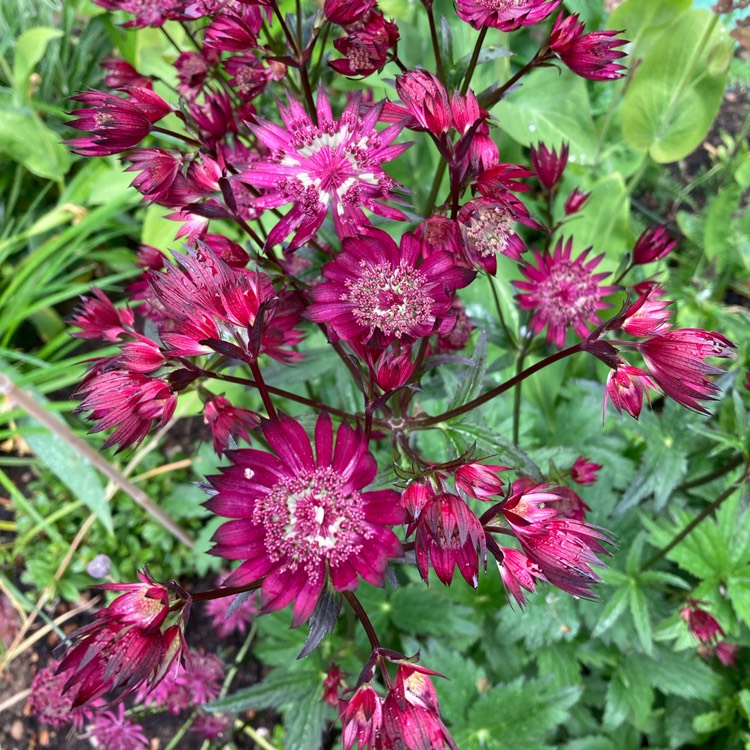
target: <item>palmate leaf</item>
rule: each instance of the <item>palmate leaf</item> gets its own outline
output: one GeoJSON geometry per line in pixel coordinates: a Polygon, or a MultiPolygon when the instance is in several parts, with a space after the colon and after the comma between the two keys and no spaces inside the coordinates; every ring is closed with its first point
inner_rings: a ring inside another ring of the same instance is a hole
{"type": "Polygon", "coordinates": [[[559,725],[566,721],[570,709],[581,698],[581,690],[575,687],[557,688],[542,680],[525,680],[520,678],[510,683],[498,686],[480,696],[468,713],[468,726],[454,730],[454,737],[458,746],[463,750],[532,750],[550,747],[545,741],[559,725]]]}

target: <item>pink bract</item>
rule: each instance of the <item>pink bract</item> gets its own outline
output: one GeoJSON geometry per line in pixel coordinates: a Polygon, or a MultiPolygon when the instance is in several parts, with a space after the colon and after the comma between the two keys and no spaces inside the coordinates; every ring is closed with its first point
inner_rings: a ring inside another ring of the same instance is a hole
{"type": "Polygon", "coordinates": [[[533,25],[546,19],[560,4],[563,0],[456,0],[456,11],[460,18],[476,29],[484,27],[493,27],[505,32],[515,31],[523,26],[533,25]]]}
{"type": "Polygon", "coordinates": [[[222,475],[209,478],[217,492],[206,504],[216,514],[233,520],[222,525],[214,536],[213,555],[243,562],[226,581],[229,586],[242,586],[261,580],[261,611],[266,612],[280,609],[294,601],[293,627],[309,619],[328,579],[337,591],[356,590],[360,577],[372,585],[382,586],[388,560],[401,554],[401,544],[390,527],[404,520],[396,490],[360,491],[373,481],[378,468],[363,433],[343,422],[338,429],[335,442],[330,418],[325,413],[319,417],[315,430],[315,456],[309,439],[300,423],[288,416],[262,424],[263,433],[274,453],[245,449],[226,452],[232,465],[222,468],[222,475]]]}

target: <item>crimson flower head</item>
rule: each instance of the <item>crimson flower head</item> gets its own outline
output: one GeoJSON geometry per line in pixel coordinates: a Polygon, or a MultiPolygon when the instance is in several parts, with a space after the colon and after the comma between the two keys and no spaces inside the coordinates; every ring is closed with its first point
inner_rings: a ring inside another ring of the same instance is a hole
{"type": "Polygon", "coordinates": [[[67,124],[71,127],[92,134],[70,140],[66,142],[74,152],[87,156],[103,156],[121,153],[138,145],[151,131],[153,124],[171,112],[171,107],[149,88],[127,87],[123,90],[127,98],[97,91],[86,92],[72,98],[87,105],[91,108],[78,109],[70,113],[78,118],[67,124]]]}
{"type": "Polygon", "coordinates": [[[464,240],[464,251],[467,263],[472,266],[482,268],[493,275],[497,270],[497,256],[502,255],[518,261],[527,248],[515,229],[516,222],[534,228],[540,227],[530,216],[524,204],[507,191],[503,198],[478,198],[468,202],[461,209],[458,218],[464,240]]]}
{"type": "Polygon", "coordinates": [[[345,704],[341,713],[342,729],[342,739],[344,750],[352,750],[356,744],[357,750],[375,750],[379,747],[378,743],[383,723],[383,700],[374,689],[370,683],[365,683],[358,688],[349,700],[345,704]]]}
{"type": "Polygon", "coordinates": [[[315,322],[327,323],[337,336],[347,341],[369,342],[382,348],[395,341],[408,342],[428,335],[450,331],[455,321],[449,314],[455,290],[467,286],[475,276],[473,272],[457,266],[449,254],[437,251],[422,259],[420,243],[413,233],[403,234],[400,247],[385,231],[371,229],[367,235],[343,240],[343,251],[321,269],[326,281],[315,287],[312,292],[313,302],[304,315],[315,322]]]}
{"type": "Polygon", "coordinates": [[[508,467],[498,465],[484,464],[472,462],[457,467],[455,474],[455,483],[457,488],[469,496],[476,499],[485,500],[502,492],[504,484],[499,475],[500,472],[505,471],[508,467]]]}
{"type": "Polygon", "coordinates": [[[177,395],[168,383],[160,378],[120,368],[115,364],[110,366],[96,367],[84,378],[75,395],[83,397],[77,411],[91,411],[90,418],[98,423],[89,432],[96,433],[112,427],[117,427],[103,444],[103,449],[119,444],[118,452],[133,444],[139,444],[155,425],[162,426],[171,419],[177,404],[177,395]]]}
{"type": "Polygon", "coordinates": [[[644,337],[668,331],[672,325],[670,321],[673,312],[668,307],[673,303],[668,300],[660,299],[661,289],[657,286],[653,286],[638,298],[623,314],[622,330],[633,336],[644,337]]]}
{"type": "Polygon", "coordinates": [[[571,258],[572,238],[564,244],[561,238],[552,253],[544,254],[535,249],[536,267],[528,263],[519,268],[528,281],[517,281],[513,283],[524,292],[519,294],[517,298],[521,308],[534,310],[530,323],[532,330],[538,334],[547,325],[547,342],[561,349],[564,345],[567,329],[571,326],[581,338],[586,338],[590,332],[586,323],[599,323],[597,312],[610,306],[602,302],[602,298],[616,291],[616,286],[603,286],[600,282],[610,274],[593,272],[603,257],[603,253],[587,261],[590,249],[586,250],[574,260],[571,258]]]}
{"type": "Polygon", "coordinates": [[[354,3],[349,0],[325,0],[323,10],[326,17],[331,23],[342,26],[348,26],[360,20],[376,7],[376,0],[358,0],[354,3]]]}
{"type": "Polygon", "coordinates": [[[536,24],[546,19],[560,4],[563,0],[456,0],[456,11],[460,18],[478,30],[484,27],[493,27],[505,32],[513,31],[522,27],[536,24]]]}
{"type": "Polygon", "coordinates": [[[531,163],[534,171],[539,180],[548,190],[554,187],[560,180],[568,160],[569,152],[569,147],[567,143],[562,144],[559,155],[554,148],[550,150],[545,144],[540,143],[535,147],[530,148],[531,163]]]}
{"type": "Polygon", "coordinates": [[[330,418],[324,414],[319,417],[315,430],[315,456],[302,424],[287,416],[262,423],[263,434],[273,453],[248,448],[226,452],[232,465],[221,468],[222,475],[209,478],[217,492],[205,505],[218,515],[230,519],[215,532],[213,555],[243,562],[227,579],[227,586],[242,586],[261,580],[261,610],[265,613],[281,609],[294,601],[293,627],[310,618],[328,578],[336,591],[356,590],[359,576],[372,585],[382,586],[388,560],[401,554],[401,545],[390,526],[402,523],[403,515],[396,490],[360,491],[374,480],[378,467],[363,433],[342,421],[335,442],[330,418]]]}
{"type": "Polygon", "coordinates": [[[700,329],[676,329],[654,336],[634,345],[644,358],[649,375],[664,394],[686,407],[705,414],[709,413],[698,400],[714,400],[719,391],[719,387],[705,376],[723,374],[722,369],[706,362],[709,357],[726,358],[732,355],[735,345],[721,334],[700,329]]]}
{"type": "MultiPolygon", "coordinates": [[[[348,35],[334,39],[334,48],[345,57],[328,62],[330,67],[337,72],[348,77],[361,76],[365,77],[383,68],[388,60],[388,50],[395,46],[399,38],[398,27],[393,21],[386,19],[380,11],[372,9],[361,20],[347,27],[348,35]]],[[[359,3],[349,3],[349,8],[356,8],[359,3]]]]}
{"type": "Polygon", "coordinates": [[[299,248],[315,234],[330,210],[338,236],[344,238],[370,226],[362,208],[394,220],[403,220],[406,216],[400,211],[386,206],[380,201],[389,199],[396,184],[382,169],[381,164],[393,159],[405,151],[410,144],[391,145],[403,127],[397,123],[379,132],[375,129],[383,104],[370,106],[364,115],[360,115],[360,98],[357,94],[350,99],[339,120],[334,120],[326,94],[320,88],[317,99],[317,126],[298,102],[290,98],[288,106],[278,105],[285,128],[259,117],[249,126],[260,142],[269,149],[269,157],[250,163],[239,176],[239,181],[268,191],[256,201],[257,207],[265,209],[292,203],[292,207],[270,232],[267,239],[267,246],[278,244],[291,233],[295,232],[289,250],[299,248]]]}
{"type": "Polygon", "coordinates": [[[209,427],[212,434],[215,451],[220,457],[228,446],[230,438],[240,437],[250,443],[250,432],[260,425],[260,417],[257,413],[241,408],[233,406],[229,400],[222,396],[216,396],[204,404],[204,421],[209,427]]]}
{"type": "Polygon", "coordinates": [[[396,78],[396,88],[401,100],[409,112],[417,120],[419,130],[426,130],[436,136],[440,136],[448,132],[452,125],[452,116],[451,103],[445,88],[438,78],[429,72],[421,70],[404,72],[396,78]]]}
{"type": "Polygon", "coordinates": [[[644,230],[638,238],[633,250],[633,263],[637,265],[647,264],[661,259],[665,257],[674,249],[677,244],[677,240],[671,238],[666,228],[661,225],[653,225],[644,230]]]}
{"type": "MultiPolygon", "coordinates": [[[[517,480],[512,486],[507,498],[484,515],[481,521],[485,522],[499,512],[520,544],[522,552],[535,567],[531,567],[517,556],[508,563],[504,579],[511,593],[516,590],[515,583],[532,592],[532,578],[539,578],[575,596],[592,599],[592,586],[601,580],[593,568],[604,566],[596,555],[609,554],[601,542],[610,542],[604,531],[570,515],[571,490],[542,484],[534,484],[528,480],[517,480]]],[[[488,542],[488,548],[501,564],[505,564],[503,554],[494,539],[488,542]]],[[[522,600],[514,594],[520,605],[522,600]]]]}
{"type": "Polygon", "coordinates": [[[607,396],[619,413],[625,410],[637,420],[642,408],[644,394],[648,394],[647,387],[656,390],[656,386],[652,380],[645,371],[623,362],[609,372],[605,388],[605,400],[604,407],[606,411],[607,396]]]}
{"type": "Polygon", "coordinates": [[[383,728],[380,745],[374,746],[383,750],[401,750],[405,748],[412,750],[442,750],[446,748],[457,750],[457,746],[441,719],[439,704],[431,676],[443,676],[438,673],[407,661],[400,661],[393,686],[383,704],[383,728]]]}
{"type": "Polygon", "coordinates": [[[724,667],[735,667],[738,656],[741,649],[739,645],[730,643],[724,640],[717,643],[713,649],[713,653],[719,661],[724,667]]]}
{"type": "Polygon", "coordinates": [[[584,35],[585,26],[576,13],[567,17],[561,11],[554,23],[548,43],[551,50],[565,65],[578,75],[591,80],[602,81],[616,79],[624,76],[625,66],[613,61],[626,56],[626,53],[615,48],[628,44],[626,40],[616,37],[621,31],[612,30],[591,32],[584,35]]]}
{"type": "Polygon", "coordinates": [[[152,688],[163,679],[175,661],[179,660],[184,646],[184,631],[189,614],[190,596],[175,584],[159,584],[147,573],[139,573],[140,583],[126,584],[103,584],[100,588],[124,592],[106,608],[97,614],[93,623],[78,630],[71,636],[72,644],[58,668],[59,673],[68,672],[65,689],[74,693],[73,707],[109,694],[119,701],[144,685],[152,688]]]}
{"type": "Polygon", "coordinates": [[[591,194],[580,190],[579,188],[575,188],[570,194],[566,200],[564,206],[564,211],[566,216],[574,214],[581,210],[581,209],[588,199],[591,194]]]}
{"type": "Polygon", "coordinates": [[[74,337],[85,339],[102,339],[109,342],[115,342],[132,329],[134,318],[132,311],[127,308],[117,309],[108,297],[102,290],[94,288],[92,291],[93,297],[84,297],[74,316],[69,321],[69,325],[82,329],[78,332],[72,333],[74,337]]]}
{"type": "Polygon", "coordinates": [[[721,637],[725,636],[725,633],[715,618],[706,610],[701,607],[705,602],[689,598],[687,604],[680,612],[681,618],[685,621],[690,632],[702,643],[707,646],[711,646],[721,637]]]}
{"type": "Polygon", "coordinates": [[[602,466],[590,461],[583,456],[579,456],[573,465],[570,470],[570,476],[573,481],[582,485],[595,483],[597,479],[597,474],[602,468],[602,466]]]}
{"type": "Polygon", "coordinates": [[[446,585],[451,584],[456,566],[469,585],[477,588],[480,562],[486,559],[485,533],[479,520],[463,499],[456,494],[442,493],[432,497],[423,509],[416,523],[415,547],[417,566],[423,579],[428,580],[429,569],[431,565],[440,581],[446,585]]]}

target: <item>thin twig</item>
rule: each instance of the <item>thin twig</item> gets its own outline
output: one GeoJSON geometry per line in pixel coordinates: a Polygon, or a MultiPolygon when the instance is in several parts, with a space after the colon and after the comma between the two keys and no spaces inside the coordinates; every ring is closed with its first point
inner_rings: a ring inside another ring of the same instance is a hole
{"type": "Polygon", "coordinates": [[[52,415],[28,393],[14,384],[7,375],[0,373],[0,394],[5,395],[12,404],[20,408],[70,446],[143,509],[172,535],[190,549],[194,549],[194,541],[166,514],[151,500],[145,492],[130,481],[117,469],[98,453],[94,450],[65,423],[60,421],[52,415]]]}

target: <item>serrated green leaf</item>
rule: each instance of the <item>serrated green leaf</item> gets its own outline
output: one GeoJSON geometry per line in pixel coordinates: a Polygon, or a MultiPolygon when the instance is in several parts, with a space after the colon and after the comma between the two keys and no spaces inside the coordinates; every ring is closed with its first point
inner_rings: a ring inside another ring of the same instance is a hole
{"type": "Polygon", "coordinates": [[[319,750],[322,743],[322,735],[326,722],[327,705],[323,702],[322,697],[321,681],[319,680],[317,689],[309,690],[305,697],[284,710],[284,750],[319,750]]]}
{"type": "Polygon", "coordinates": [[[277,668],[259,683],[237,691],[231,695],[206,703],[204,709],[213,712],[225,712],[236,714],[249,710],[276,709],[286,704],[295,704],[304,700],[311,692],[316,693],[321,687],[320,671],[304,666],[294,669],[277,668]]]}
{"type": "Polygon", "coordinates": [[[576,688],[554,688],[541,680],[525,681],[518,679],[510,684],[499,686],[480,696],[470,711],[468,726],[455,732],[454,737],[458,746],[464,750],[482,749],[487,750],[533,750],[544,746],[544,738],[567,719],[569,709],[580,699],[581,691],[576,688]]]}
{"type": "Polygon", "coordinates": [[[717,694],[721,685],[721,679],[691,650],[677,652],[658,646],[651,656],[642,658],[653,687],[666,694],[675,695],[688,699],[707,701],[717,694]]]}
{"type": "Polygon", "coordinates": [[[627,720],[633,723],[636,728],[642,728],[647,720],[649,715],[654,696],[647,671],[640,660],[631,659],[622,663],[615,672],[610,681],[607,690],[603,720],[604,725],[607,730],[615,730],[627,720]]]}
{"type": "Polygon", "coordinates": [[[731,721],[731,716],[724,711],[711,711],[696,716],[692,722],[692,726],[695,731],[701,734],[712,734],[716,732],[720,729],[729,725],[731,721]]]}
{"type": "Polygon", "coordinates": [[[734,610],[739,618],[744,621],[747,626],[750,626],[750,575],[747,577],[730,577],[727,582],[727,594],[734,610]]]}
{"type": "Polygon", "coordinates": [[[616,591],[607,603],[592,633],[592,637],[598,637],[612,627],[625,610],[628,605],[629,587],[625,586],[616,591]]]}
{"type": "Polygon", "coordinates": [[[448,406],[448,411],[461,406],[475,398],[480,394],[486,373],[487,363],[487,353],[486,330],[482,330],[477,339],[472,357],[472,364],[465,372],[457,389],[448,406]]]}
{"type": "Polygon", "coordinates": [[[634,581],[630,588],[629,595],[630,610],[638,637],[644,652],[650,656],[653,650],[652,633],[647,601],[642,590],[641,590],[634,581]]]}

